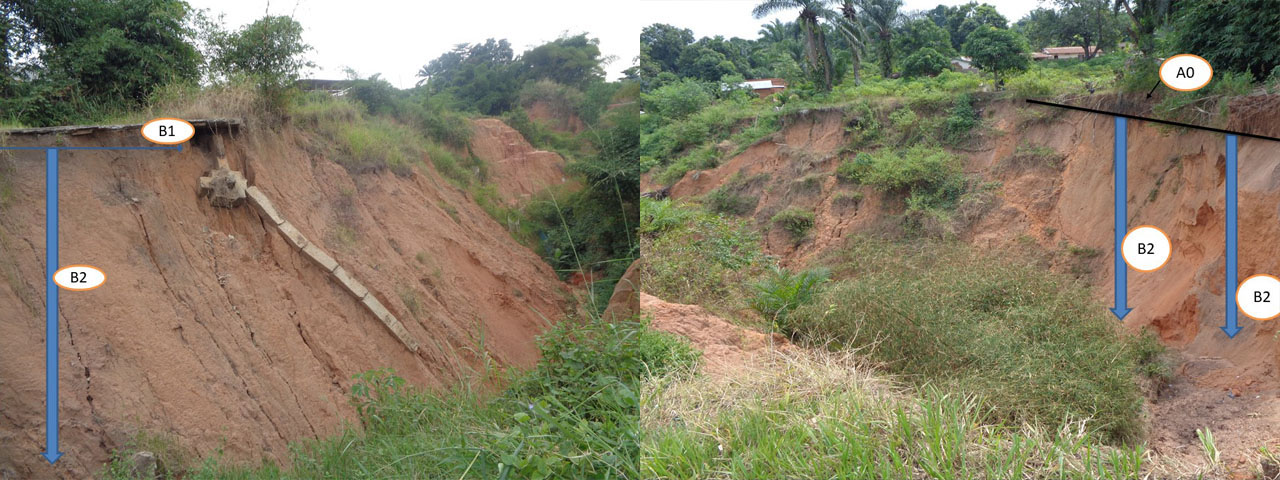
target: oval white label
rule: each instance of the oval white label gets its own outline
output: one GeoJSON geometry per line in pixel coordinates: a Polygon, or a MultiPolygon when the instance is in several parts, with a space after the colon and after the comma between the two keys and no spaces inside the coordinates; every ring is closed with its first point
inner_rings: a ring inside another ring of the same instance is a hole
{"type": "Polygon", "coordinates": [[[87,265],[71,265],[62,268],[55,272],[53,280],[58,286],[66,290],[79,291],[92,290],[102,285],[106,279],[105,273],[101,270],[95,267],[87,265]]]}
{"type": "Polygon", "coordinates": [[[190,123],[178,118],[158,118],[150,121],[143,125],[141,132],[144,138],[154,143],[165,145],[173,145],[182,143],[190,139],[195,133],[194,128],[190,123]]]}
{"type": "Polygon", "coordinates": [[[1179,54],[1166,59],[1161,65],[1159,71],[1160,79],[1168,88],[1179,91],[1193,91],[1205,87],[1213,77],[1213,71],[1208,61],[1201,57],[1191,54],[1179,54]]]}

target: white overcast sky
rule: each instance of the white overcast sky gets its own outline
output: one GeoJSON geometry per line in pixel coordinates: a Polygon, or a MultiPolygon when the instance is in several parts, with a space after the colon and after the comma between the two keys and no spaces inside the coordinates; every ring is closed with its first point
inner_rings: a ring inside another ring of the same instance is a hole
{"type": "MultiPolygon", "coordinates": [[[[377,73],[398,87],[410,87],[417,81],[415,74],[421,66],[460,43],[476,43],[492,37],[509,39],[517,53],[565,34],[586,33],[599,40],[603,54],[617,57],[607,68],[609,79],[620,77],[620,72],[631,65],[639,52],[638,35],[644,26],[659,22],[692,29],[697,37],[717,35],[754,38],[761,25],[772,18],[756,20],[749,13],[758,0],[475,0],[466,2],[370,0],[234,0],[188,0],[193,7],[225,15],[224,20],[230,29],[249,23],[267,13],[293,16],[304,25],[304,38],[314,49],[310,56],[318,67],[307,76],[314,78],[344,79],[343,67],[351,67],[365,77],[377,73]]],[[[1014,22],[1038,5],[1037,1],[985,0],[1014,22]]],[[[905,0],[903,11],[930,9],[940,4],[966,4],[968,0],[905,0]]],[[[793,21],[795,13],[785,13],[776,18],[793,21]]]]}

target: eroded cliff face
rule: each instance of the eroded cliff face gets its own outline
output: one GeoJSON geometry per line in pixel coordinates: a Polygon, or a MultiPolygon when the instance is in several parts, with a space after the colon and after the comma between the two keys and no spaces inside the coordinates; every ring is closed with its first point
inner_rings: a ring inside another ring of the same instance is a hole
{"type": "MultiPolygon", "coordinates": [[[[1135,310],[1123,320],[1133,331],[1148,326],[1169,345],[1186,353],[1181,371],[1196,384],[1223,394],[1275,397],[1279,390],[1277,322],[1257,322],[1241,316],[1245,331],[1230,340],[1219,329],[1224,320],[1224,202],[1225,142],[1222,134],[1130,121],[1128,138],[1129,226],[1156,225],[1171,237],[1175,251],[1167,265],[1153,273],[1129,273],[1129,305],[1135,310]]],[[[1072,111],[1026,112],[1034,108],[1018,100],[981,104],[986,130],[975,149],[952,151],[963,158],[967,173],[980,182],[999,182],[991,194],[959,205],[952,234],[979,247],[1027,253],[1052,268],[1077,274],[1093,286],[1102,304],[1111,302],[1113,275],[1113,117],[1072,111]],[[1020,146],[1048,147],[1059,159],[1039,163],[1010,161],[1020,146]]],[[[738,192],[760,199],[751,215],[763,232],[766,252],[780,256],[784,264],[797,267],[819,261],[822,253],[841,246],[847,236],[899,228],[903,199],[863,186],[841,184],[832,174],[840,163],[857,153],[840,150],[846,142],[845,126],[853,119],[839,109],[809,111],[787,119],[786,127],[772,139],[758,143],[714,169],[689,173],[671,188],[673,198],[693,197],[732,183],[738,192]],[[814,210],[817,219],[808,239],[797,245],[785,231],[768,228],[772,214],[791,206],[814,210]],[[859,202],[847,201],[857,191],[859,202]]],[[[1280,273],[1280,143],[1241,137],[1239,144],[1239,273],[1241,281],[1254,273],[1280,273]]],[[[1280,135],[1280,96],[1255,96],[1233,102],[1228,127],[1265,135],[1280,135]]],[[[1260,407],[1262,418],[1280,420],[1280,408],[1260,407]]],[[[1113,107],[1131,110],[1122,98],[1113,107]]]]}
{"type": "MultiPolygon", "coordinates": [[[[290,441],[333,434],[357,416],[347,397],[353,374],[388,367],[418,386],[442,387],[495,366],[531,366],[538,358],[534,337],[570,310],[572,294],[534,253],[516,242],[462,191],[442,179],[426,161],[405,177],[386,171],[354,175],[324,156],[312,135],[287,127],[275,132],[226,134],[226,161],[268,195],[283,217],[332,256],[398,318],[421,347],[413,353],[330,276],[283,240],[273,223],[248,206],[220,209],[197,197],[198,179],[216,164],[207,131],[181,151],[74,151],[61,154],[61,264],[93,264],[107,273],[106,284],[89,292],[62,292],[59,319],[62,459],[53,468],[39,455],[44,446],[44,261],[44,151],[15,152],[0,160],[8,194],[0,205],[0,472],[0,478],[87,478],[95,474],[113,451],[139,432],[163,435],[203,456],[219,451],[231,461],[287,460],[290,441]]],[[[8,145],[125,146],[144,142],[132,131],[73,136],[27,135],[7,137],[8,145]]]]}

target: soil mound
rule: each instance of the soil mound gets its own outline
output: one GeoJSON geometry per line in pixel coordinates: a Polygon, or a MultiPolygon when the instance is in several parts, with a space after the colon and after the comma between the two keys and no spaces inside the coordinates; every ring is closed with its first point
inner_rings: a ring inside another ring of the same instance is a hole
{"type": "Polygon", "coordinates": [[[641,292],[640,297],[640,307],[643,315],[651,318],[650,328],[683,336],[703,353],[703,370],[711,374],[723,374],[741,366],[753,364],[757,358],[774,351],[787,351],[794,347],[780,334],[767,334],[737,326],[708,312],[700,306],[670,303],[641,292]]]}

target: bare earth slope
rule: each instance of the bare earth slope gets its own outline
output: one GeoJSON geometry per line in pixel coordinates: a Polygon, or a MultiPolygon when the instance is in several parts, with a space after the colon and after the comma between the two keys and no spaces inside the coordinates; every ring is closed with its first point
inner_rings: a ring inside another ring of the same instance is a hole
{"type": "Polygon", "coordinates": [[[520,133],[498,119],[484,118],[472,121],[473,133],[471,148],[474,154],[489,165],[489,176],[498,188],[498,192],[506,203],[515,204],[546,188],[567,181],[563,169],[566,163],[558,153],[535,149],[520,133]]]}
{"type": "MultiPolygon", "coordinates": [[[[1168,264],[1154,273],[1129,273],[1129,314],[1124,323],[1135,330],[1148,326],[1185,356],[1178,382],[1153,401],[1153,446],[1160,454],[1177,455],[1197,428],[1212,427],[1226,458],[1256,457],[1258,444],[1280,444],[1280,344],[1277,340],[1277,322],[1259,322],[1240,316],[1244,331],[1230,340],[1219,329],[1224,320],[1224,139],[1221,134],[1129,121],[1129,226],[1156,225],[1171,237],[1175,252],[1168,264]]],[[[1035,108],[1017,100],[981,104],[987,131],[977,148],[960,152],[969,174],[1000,186],[987,201],[960,205],[958,238],[985,248],[1005,248],[1049,254],[1053,268],[1077,273],[1094,286],[1099,302],[1110,306],[1112,292],[1113,120],[1110,116],[1077,112],[1027,112],[1035,108]],[[1007,163],[1020,146],[1044,146],[1063,156],[1059,165],[1007,163]]],[[[803,266],[842,244],[846,236],[892,229],[903,209],[902,199],[869,188],[842,184],[830,173],[854,152],[842,152],[848,118],[839,110],[812,110],[787,119],[785,128],[773,139],[756,144],[715,169],[689,173],[670,190],[673,198],[695,197],[736,181],[740,192],[760,199],[752,216],[764,232],[766,252],[780,256],[785,265],[803,266]],[[797,245],[782,229],[769,229],[772,214],[791,206],[815,211],[816,221],[809,238],[797,245]],[[864,196],[856,203],[837,201],[857,191],[864,196]],[[801,179],[817,175],[817,189],[801,179]]],[[[1280,144],[1242,137],[1239,142],[1239,272],[1241,280],[1256,273],[1280,274],[1280,144]]],[[[1229,127],[1266,135],[1280,135],[1280,96],[1256,96],[1232,104],[1229,127]]]]}
{"type": "MultiPolygon", "coordinates": [[[[354,374],[388,366],[416,385],[441,386],[491,366],[531,366],[538,356],[533,337],[565,313],[567,293],[550,268],[425,163],[407,178],[387,171],[355,175],[315,153],[317,139],[288,128],[277,134],[227,139],[227,160],[270,196],[284,217],[333,256],[398,317],[422,347],[413,354],[321,270],[286,244],[272,225],[246,205],[235,209],[216,208],[197,196],[197,179],[215,164],[212,152],[198,145],[179,152],[64,151],[61,162],[61,264],[91,263],[107,273],[106,285],[90,292],[63,292],[60,303],[62,459],[52,468],[39,456],[44,444],[44,152],[18,152],[0,162],[12,195],[0,205],[0,439],[0,478],[88,478],[137,431],[163,434],[204,456],[220,450],[230,461],[287,460],[289,441],[332,434],[356,416],[346,397],[354,374]]],[[[135,133],[127,132],[55,138],[49,135],[8,137],[9,145],[123,146],[143,143],[135,133]]]]}

